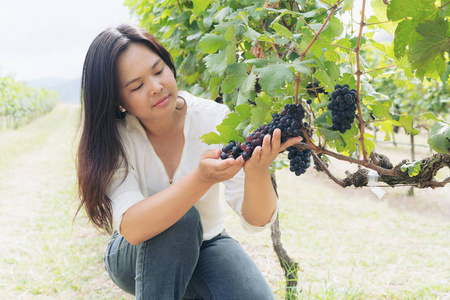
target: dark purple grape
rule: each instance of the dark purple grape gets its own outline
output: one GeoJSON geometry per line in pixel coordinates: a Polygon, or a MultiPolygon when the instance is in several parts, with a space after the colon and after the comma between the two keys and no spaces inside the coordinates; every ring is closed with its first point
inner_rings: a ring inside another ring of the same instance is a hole
{"type": "Polygon", "coordinates": [[[337,84],[335,86],[335,91],[331,95],[330,100],[331,102],[326,106],[332,113],[332,123],[333,121],[332,129],[344,133],[351,128],[351,125],[354,121],[354,115],[356,108],[356,90],[351,90],[348,84],[341,85],[337,84]]]}

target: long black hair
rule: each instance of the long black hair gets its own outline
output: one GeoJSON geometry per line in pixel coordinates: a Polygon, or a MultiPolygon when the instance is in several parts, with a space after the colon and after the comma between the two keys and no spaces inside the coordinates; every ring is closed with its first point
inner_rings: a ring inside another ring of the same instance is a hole
{"type": "Polygon", "coordinates": [[[127,167],[128,163],[123,146],[119,136],[116,120],[124,117],[117,107],[121,105],[116,68],[116,62],[119,56],[133,43],[141,43],[157,54],[168,66],[176,78],[176,72],[172,57],[153,35],[142,28],[132,25],[124,24],[114,28],[108,28],[96,37],[88,50],[84,63],[82,77],[82,93],[81,97],[82,107],[81,113],[82,131],[77,154],[77,168],[79,205],[77,213],[84,207],[90,220],[98,230],[103,229],[110,233],[112,232],[112,217],[111,200],[106,195],[106,188],[113,174],[123,162],[127,167]]]}

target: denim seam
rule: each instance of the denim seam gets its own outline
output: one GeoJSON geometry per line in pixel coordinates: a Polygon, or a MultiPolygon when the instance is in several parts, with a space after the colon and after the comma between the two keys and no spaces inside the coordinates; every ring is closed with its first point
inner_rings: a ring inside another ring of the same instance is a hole
{"type": "Polygon", "coordinates": [[[194,274],[200,278],[208,287],[209,291],[210,291],[213,298],[212,300],[216,300],[216,296],[214,295],[213,291],[210,286],[209,284],[201,275],[194,271],[193,274],[194,274]]]}
{"type": "Polygon", "coordinates": [[[142,242],[139,248],[139,252],[140,252],[138,256],[139,262],[139,266],[137,266],[139,269],[139,273],[141,277],[140,282],[141,280],[140,295],[143,296],[144,294],[144,273],[144,269],[145,253],[146,253],[145,249],[147,245],[147,244],[145,241],[143,244],[142,242]]]}

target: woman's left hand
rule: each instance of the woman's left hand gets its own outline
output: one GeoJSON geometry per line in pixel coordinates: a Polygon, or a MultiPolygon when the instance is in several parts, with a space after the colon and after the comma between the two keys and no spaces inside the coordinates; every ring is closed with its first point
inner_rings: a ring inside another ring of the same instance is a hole
{"type": "Polygon", "coordinates": [[[302,141],[302,137],[297,137],[288,139],[285,143],[281,144],[281,129],[276,129],[273,133],[272,140],[270,135],[267,135],[264,137],[262,146],[257,146],[254,150],[250,159],[246,162],[244,166],[244,170],[246,174],[261,174],[261,172],[268,171],[268,168],[278,155],[279,153],[288,147],[302,141]]]}

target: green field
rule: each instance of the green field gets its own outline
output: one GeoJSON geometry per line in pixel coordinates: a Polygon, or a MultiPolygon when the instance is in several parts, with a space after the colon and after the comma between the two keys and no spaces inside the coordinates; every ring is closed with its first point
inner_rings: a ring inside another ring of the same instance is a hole
{"type": "MultiPolygon", "coordinates": [[[[280,218],[283,243],[290,256],[299,262],[300,299],[450,299],[450,187],[433,190],[415,190],[415,197],[406,196],[407,188],[383,188],[387,194],[380,200],[368,189],[342,189],[323,175],[310,168],[304,176],[297,177],[285,170],[277,172],[280,197],[280,218]]],[[[52,112],[17,130],[0,132],[0,226],[2,230],[0,237],[0,298],[5,299],[131,299],[110,281],[104,270],[102,258],[108,236],[98,232],[88,223],[84,214],[80,214],[74,222],[76,187],[74,163],[76,141],[75,134],[79,117],[77,106],[59,105],[52,112]]],[[[227,208],[227,228],[230,234],[239,240],[251,255],[270,283],[277,299],[283,299],[283,274],[272,248],[269,230],[255,235],[246,234],[240,227],[238,218],[227,208]]],[[[388,144],[380,144],[379,151],[399,160],[409,156],[409,148],[405,146],[394,147],[388,144]]],[[[333,170],[342,176],[345,170],[356,167],[337,162],[333,170]]],[[[431,154],[427,148],[421,147],[416,155],[420,157],[431,154]]],[[[440,176],[448,176],[449,170],[445,169],[440,176]]]]}

